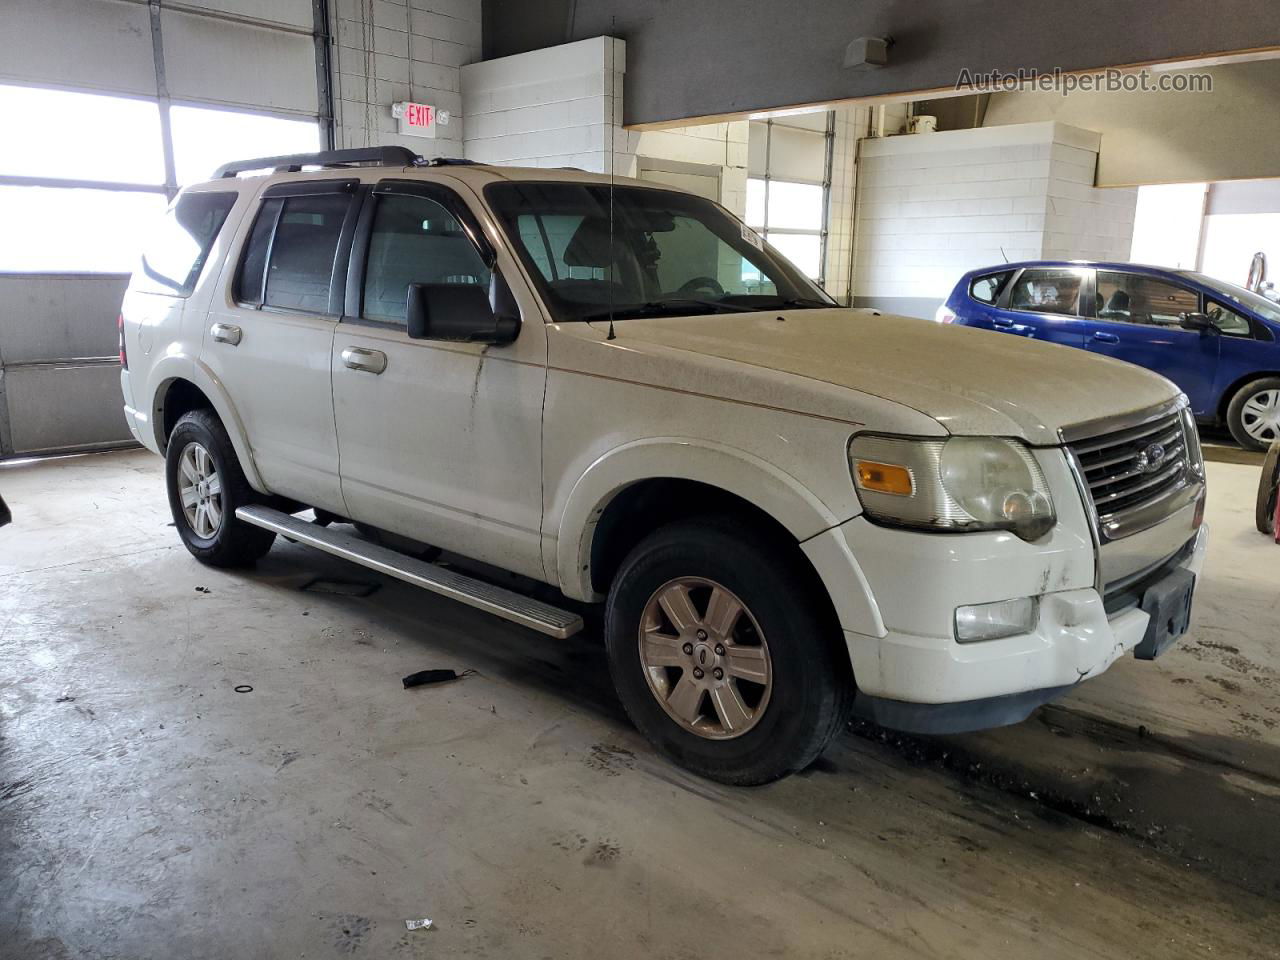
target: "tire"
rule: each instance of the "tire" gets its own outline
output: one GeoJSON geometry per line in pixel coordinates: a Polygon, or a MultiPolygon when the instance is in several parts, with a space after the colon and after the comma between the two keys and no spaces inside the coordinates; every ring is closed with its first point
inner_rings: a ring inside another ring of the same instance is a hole
{"type": "Polygon", "coordinates": [[[1265,377],[1248,383],[1239,389],[1230,401],[1227,412],[1227,425],[1234,438],[1243,448],[1262,451],[1280,438],[1280,377],[1265,377]]]}
{"type": "Polygon", "coordinates": [[[742,522],[715,519],[667,525],[641,542],[625,560],[611,586],[605,612],[605,639],[613,682],[627,714],[638,729],[659,751],[697,774],[726,784],[753,785],[771,782],[803,768],[816,759],[847,720],[854,690],[846,653],[827,598],[800,573],[803,560],[795,546],[742,532],[742,522]],[[716,629],[712,606],[728,611],[736,600],[743,607],[730,630],[716,629]],[[686,595],[693,609],[683,608],[686,629],[678,630],[663,603],[679,604],[686,595]],[[655,639],[641,647],[641,630],[650,626],[655,639]],[[768,683],[749,681],[746,676],[765,677],[768,683]]]}
{"type": "Polygon", "coordinates": [[[275,540],[275,534],[235,519],[236,507],[256,503],[260,498],[247,482],[224,426],[212,410],[198,409],[187,413],[178,422],[169,437],[166,454],[166,487],[176,529],[190,553],[203,563],[218,567],[249,566],[266,554],[275,540]],[[189,510],[183,503],[184,495],[198,498],[189,510]]]}
{"type": "Polygon", "coordinates": [[[1255,511],[1256,528],[1262,533],[1275,536],[1275,514],[1277,499],[1280,495],[1280,439],[1270,446],[1264,460],[1260,476],[1255,511]]]}

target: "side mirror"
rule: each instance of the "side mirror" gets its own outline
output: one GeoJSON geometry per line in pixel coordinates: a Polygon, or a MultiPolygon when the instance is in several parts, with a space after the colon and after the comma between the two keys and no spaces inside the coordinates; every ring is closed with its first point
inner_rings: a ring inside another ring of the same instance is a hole
{"type": "MultiPolygon", "coordinates": [[[[407,291],[406,313],[407,331],[410,338],[419,339],[505,344],[514,341],[519,333],[520,321],[518,316],[503,308],[510,299],[509,290],[506,297],[495,296],[502,312],[496,312],[490,300],[490,291],[473,284],[410,284],[407,291]]],[[[509,289],[496,273],[494,279],[495,291],[509,289]]]]}
{"type": "Polygon", "coordinates": [[[1180,313],[1179,322],[1181,328],[1192,331],[1198,331],[1202,333],[1214,331],[1216,328],[1210,318],[1205,314],[1197,312],[1180,313]]]}

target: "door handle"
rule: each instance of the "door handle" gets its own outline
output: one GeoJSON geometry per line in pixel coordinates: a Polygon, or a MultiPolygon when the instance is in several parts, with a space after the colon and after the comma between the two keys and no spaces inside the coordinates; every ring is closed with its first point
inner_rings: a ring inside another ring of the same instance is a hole
{"type": "Polygon", "coordinates": [[[1013,320],[1007,318],[997,317],[992,319],[993,326],[1005,328],[1012,327],[1014,324],[1013,320]]]}
{"type": "Polygon", "coordinates": [[[210,329],[211,338],[217,342],[223,342],[235,346],[239,344],[242,338],[242,329],[237,325],[219,322],[212,325],[210,329]]]}
{"type": "Polygon", "coordinates": [[[387,368],[387,355],[381,351],[352,346],[348,346],[341,351],[341,357],[345,366],[351,369],[377,374],[381,374],[387,368]]]}
{"type": "Polygon", "coordinates": [[[1092,341],[1103,343],[1118,343],[1120,338],[1116,335],[1108,333],[1095,331],[1091,337],[1092,341]]]}

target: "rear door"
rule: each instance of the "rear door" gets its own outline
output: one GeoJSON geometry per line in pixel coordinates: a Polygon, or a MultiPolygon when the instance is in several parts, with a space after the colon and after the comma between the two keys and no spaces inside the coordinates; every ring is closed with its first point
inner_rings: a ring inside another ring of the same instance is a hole
{"type": "Polygon", "coordinates": [[[338,469],[338,449],[333,416],[330,356],[345,283],[345,262],[355,225],[358,181],[329,179],[276,184],[265,191],[251,224],[234,275],[210,310],[201,358],[224,384],[242,422],[256,467],[270,491],[344,514],[338,469]]]}
{"type": "Polygon", "coordinates": [[[1195,411],[1202,412],[1211,404],[1220,348],[1220,337],[1217,333],[1185,330],[1180,325],[1180,314],[1200,311],[1200,295],[1190,288],[1153,274],[1099,269],[1096,277],[1095,316],[1088,324],[1087,348],[1091,351],[1139,365],[1169,378],[1187,394],[1195,411]]]}
{"type": "Polygon", "coordinates": [[[1024,269],[1004,288],[994,306],[987,311],[994,329],[1034,339],[1076,347],[1084,346],[1085,331],[1080,311],[1088,292],[1091,270],[1073,267],[1029,267],[1024,269]]]}

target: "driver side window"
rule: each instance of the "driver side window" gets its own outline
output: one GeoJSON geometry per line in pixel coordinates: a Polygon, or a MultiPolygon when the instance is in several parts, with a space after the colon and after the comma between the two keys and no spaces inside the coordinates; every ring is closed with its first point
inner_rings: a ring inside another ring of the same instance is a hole
{"type": "Polygon", "coordinates": [[[1252,329],[1248,319],[1230,308],[1211,300],[1206,299],[1206,314],[1217,329],[1224,335],[1247,337],[1252,337],[1252,329]]]}

